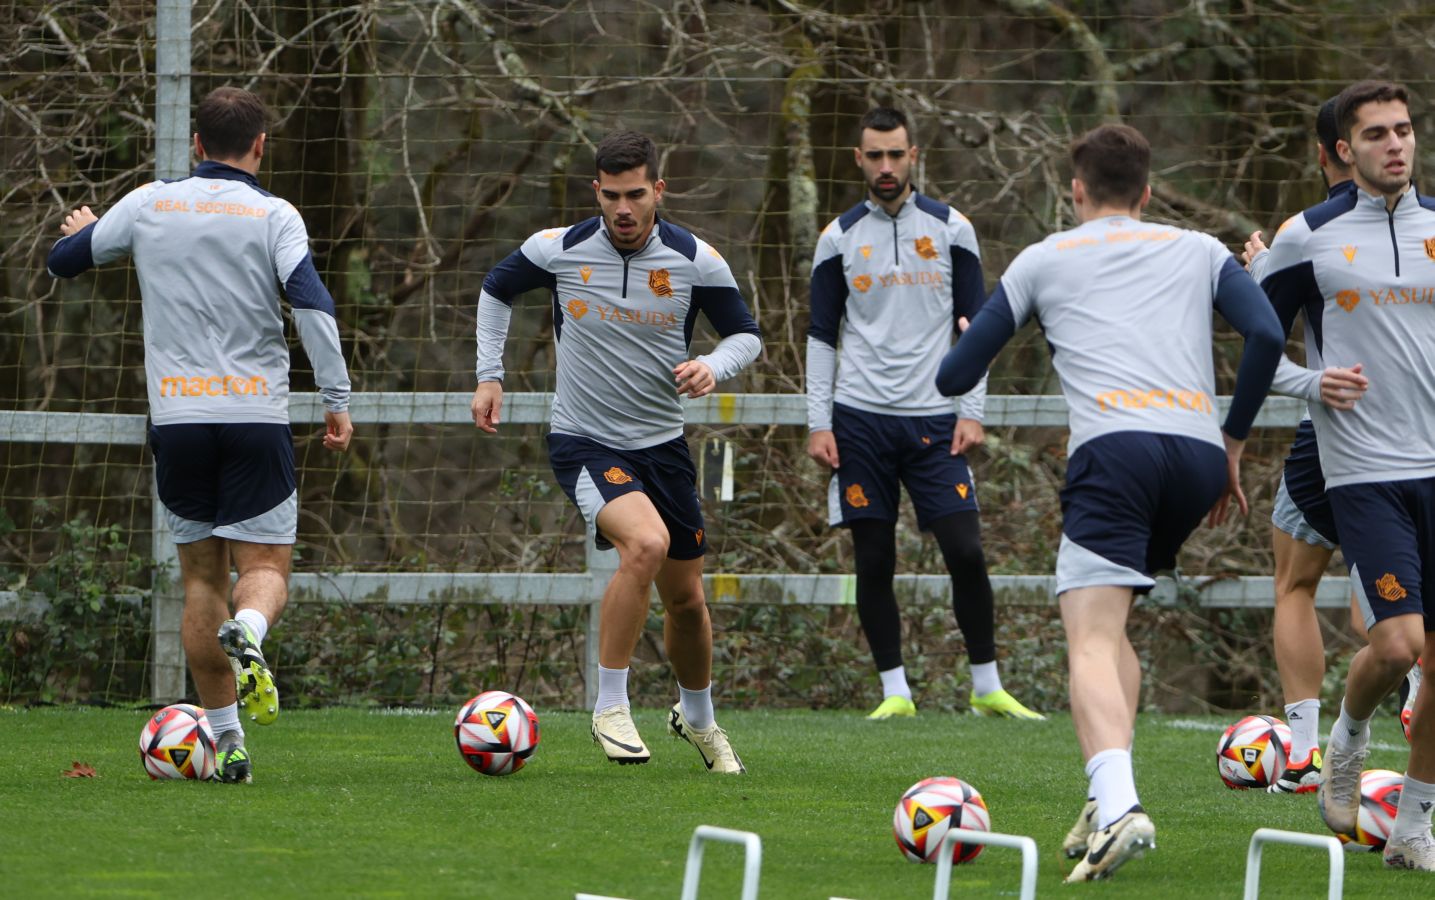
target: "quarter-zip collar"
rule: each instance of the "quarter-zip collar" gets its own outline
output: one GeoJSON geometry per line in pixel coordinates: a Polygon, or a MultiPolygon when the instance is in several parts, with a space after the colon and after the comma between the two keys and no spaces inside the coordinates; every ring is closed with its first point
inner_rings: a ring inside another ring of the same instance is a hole
{"type": "Polygon", "coordinates": [[[193,177],[212,179],[242,181],[256,188],[260,185],[257,177],[246,171],[225,163],[209,160],[204,160],[197,165],[193,171],[193,177]]]}
{"type": "Polygon", "coordinates": [[[870,212],[891,220],[895,220],[904,216],[909,208],[914,205],[918,191],[912,189],[895,215],[888,214],[885,208],[871,199],[870,194],[863,200],[870,212]]]}

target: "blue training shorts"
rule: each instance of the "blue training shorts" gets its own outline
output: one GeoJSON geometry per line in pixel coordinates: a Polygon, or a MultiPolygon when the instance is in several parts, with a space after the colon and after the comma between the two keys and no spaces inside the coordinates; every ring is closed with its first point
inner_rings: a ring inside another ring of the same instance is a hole
{"type": "Polygon", "coordinates": [[[834,403],[833,428],[840,464],[829,484],[829,525],[837,527],[859,519],[898,520],[899,482],[905,486],[915,508],[919,529],[928,530],[933,522],[957,512],[978,509],[975,484],[964,455],[951,456],[950,449],[957,418],[955,414],[910,417],[876,414],[834,403]]]}
{"type": "Polygon", "coordinates": [[[1064,522],[1056,570],[1058,594],[1077,588],[1099,586],[1128,586],[1143,594],[1154,586],[1153,573],[1173,567],[1182,544],[1228,487],[1226,451],[1212,443],[1187,437],[1141,432],[1117,432],[1093,438],[1080,446],[1068,461],[1066,484],[1060,495],[1064,522]]]}
{"type": "Polygon", "coordinates": [[[670,541],[667,557],[678,560],[696,559],[704,555],[707,547],[700,501],[696,484],[696,472],[685,438],[679,437],[662,444],[637,450],[614,449],[588,438],[552,432],[547,438],[551,466],[560,486],[595,530],[595,546],[607,550],[613,546],[596,527],[598,513],[609,502],[631,491],[642,491],[653,504],[667,527],[670,541]]]}
{"type": "Polygon", "coordinates": [[[1435,478],[1343,485],[1328,490],[1342,540],[1341,550],[1349,565],[1351,583],[1368,628],[1385,619],[1406,614],[1422,614],[1427,632],[1435,630],[1435,609],[1423,580],[1425,572],[1435,573],[1435,478]]]}
{"type": "Polygon", "coordinates": [[[1273,525],[1294,538],[1331,549],[1340,543],[1321,465],[1317,440],[1312,422],[1307,418],[1301,422],[1284,465],[1283,474],[1272,516],[1273,525]]]}
{"type": "Polygon", "coordinates": [[[148,442],[155,459],[156,486],[176,543],[191,543],[211,537],[265,544],[293,544],[297,536],[297,483],[291,426],[277,423],[179,423],[150,426],[148,442]]]}

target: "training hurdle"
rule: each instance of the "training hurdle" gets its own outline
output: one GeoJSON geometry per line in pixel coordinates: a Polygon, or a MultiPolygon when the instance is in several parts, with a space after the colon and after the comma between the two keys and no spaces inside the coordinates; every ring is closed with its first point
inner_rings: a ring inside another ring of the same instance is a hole
{"type": "Polygon", "coordinates": [[[1260,828],[1254,832],[1248,849],[1244,899],[1251,900],[1258,898],[1262,850],[1265,844],[1277,843],[1328,850],[1329,858],[1329,879],[1328,900],[1339,900],[1343,895],[1344,856],[1340,842],[1333,836],[1302,833],[1269,828],[1260,828]]]}
{"type": "Polygon", "coordinates": [[[1037,874],[1037,847],[1033,838],[1029,837],[958,828],[948,831],[941,841],[937,853],[937,870],[933,896],[934,900],[946,900],[950,895],[950,886],[953,863],[953,847],[957,842],[979,844],[1020,850],[1022,857],[1020,900],[1034,900],[1037,874]]]}
{"type": "MultiPolygon", "coordinates": [[[[686,862],[681,900],[697,900],[698,895],[705,844],[711,842],[738,844],[744,847],[744,875],[740,900],[757,900],[762,852],[760,837],[755,833],[701,824],[695,830],[690,843],[686,862]]],[[[586,893],[577,893],[574,900],[625,900],[621,898],[586,893]]]]}

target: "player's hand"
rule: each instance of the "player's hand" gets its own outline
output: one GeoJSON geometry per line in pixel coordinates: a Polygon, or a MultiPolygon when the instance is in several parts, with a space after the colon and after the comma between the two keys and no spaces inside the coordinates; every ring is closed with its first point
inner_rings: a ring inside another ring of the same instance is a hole
{"type": "Polygon", "coordinates": [[[87,226],[98,221],[98,217],[94,214],[88,206],[84,206],[68,213],[60,227],[61,232],[65,236],[73,235],[87,226]]]}
{"type": "Polygon", "coordinates": [[[1226,488],[1208,516],[1208,525],[1215,526],[1223,523],[1228,515],[1230,499],[1234,497],[1242,516],[1248,515],[1249,509],[1248,503],[1240,484],[1240,461],[1245,444],[1245,440],[1236,440],[1222,432],[1227,454],[1227,469],[1228,483],[1226,488]]]}
{"type": "Polygon", "coordinates": [[[970,327],[970,322],[968,318],[963,316],[958,318],[957,322],[959,333],[963,333],[970,327]]]}
{"type": "Polygon", "coordinates": [[[716,386],[716,380],[711,368],[705,363],[695,359],[678,364],[673,370],[679,396],[685,395],[694,399],[704,396],[712,392],[716,386]]]}
{"type": "Polygon", "coordinates": [[[952,456],[960,455],[982,445],[985,439],[984,431],[981,421],[973,419],[959,418],[955,428],[950,450],[952,456]]]}
{"type": "Polygon", "coordinates": [[[810,457],[819,463],[827,466],[832,469],[839,469],[839,457],[834,434],[831,430],[813,431],[808,440],[807,452],[810,457]]]}
{"type": "Polygon", "coordinates": [[[1241,259],[1248,270],[1256,256],[1267,249],[1262,239],[1262,232],[1258,230],[1251,234],[1245,243],[1244,249],[1241,255],[1241,259]]]}
{"type": "Polygon", "coordinates": [[[326,410],[324,414],[325,428],[323,439],[323,444],[326,449],[336,452],[344,452],[348,449],[353,433],[353,427],[348,412],[331,412],[326,410]]]}
{"type": "Polygon", "coordinates": [[[1368,388],[1368,378],[1362,374],[1364,364],[1357,364],[1351,368],[1329,367],[1323,371],[1320,381],[1320,394],[1322,403],[1334,410],[1351,410],[1368,388]]]}
{"type": "Polygon", "coordinates": [[[503,388],[501,383],[496,381],[481,382],[476,389],[470,406],[475,426],[488,433],[496,433],[499,424],[503,397],[503,388]]]}

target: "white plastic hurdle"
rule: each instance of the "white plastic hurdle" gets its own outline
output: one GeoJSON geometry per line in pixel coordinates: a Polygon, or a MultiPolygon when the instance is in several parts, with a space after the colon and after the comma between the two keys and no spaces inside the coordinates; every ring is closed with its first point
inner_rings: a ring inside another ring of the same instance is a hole
{"type": "Polygon", "coordinates": [[[701,825],[695,830],[689,848],[681,896],[681,900],[697,900],[705,843],[711,841],[741,845],[745,848],[744,861],[744,873],[741,900],[757,900],[762,852],[760,837],[756,833],[705,825],[701,825]]]}
{"type": "Polygon", "coordinates": [[[1022,869],[1020,893],[1020,900],[1034,900],[1037,874],[1037,845],[1031,837],[957,828],[948,831],[938,848],[937,859],[937,869],[933,900],[948,900],[953,865],[952,856],[953,845],[959,842],[980,844],[1020,850],[1022,855],[1022,869]]]}
{"type": "Polygon", "coordinates": [[[1248,850],[1244,898],[1248,900],[1257,900],[1259,893],[1260,870],[1263,846],[1268,843],[1279,843],[1327,850],[1329,857],[1329,877],[1328,900],[1340,900],[1343,894],[1344,855],[1340,842],[1333,836],[1302,833],[1269,828],[1260,828],[1254,832],[1248,850]]]}

